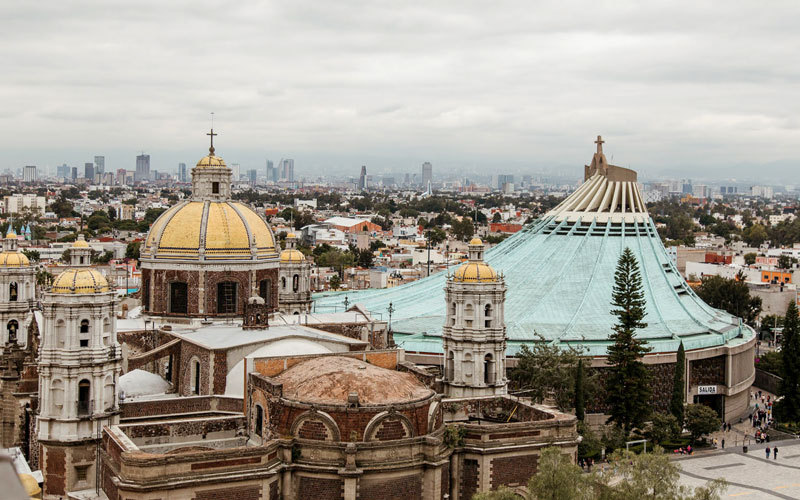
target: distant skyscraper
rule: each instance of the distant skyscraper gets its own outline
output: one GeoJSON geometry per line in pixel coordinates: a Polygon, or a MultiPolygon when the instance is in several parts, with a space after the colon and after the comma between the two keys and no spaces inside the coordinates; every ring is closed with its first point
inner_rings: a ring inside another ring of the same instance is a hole
{"type": "Polygon", "coordinates": [[[408,173],[406,173],[404,179],[404,186],[408,186],[409,185],[411,181],[410,180],[410,174],[408,173]]]}
{"type": "Polygon", "coordinates": [[[422,187],[426,189],[428,185],[432,182],[432,166],[430,162],[425,162],[422,166],[422,187]]]}
{"type": "Polygon", "coordinates": [[[77,167],[72,167],[71,172],[71,178],[73,181],[77,180],[78,170],[77,172],[77,167]]]}
{"type": "Polygon", "coordinates": [[[231,162],[230,167],[232,174],[232,178],[233,182],[238,182],[240,179],[240,164],[238,163],[232,163],[231,162]]]}
{"type": "Polygon", "coordinates": [[[367,184],[367,173],[366,166],[362,166],[360,175],[358,188],[359,190],[363,190],[367,189],[368,185],[367,184]]]}
{"type": "Polygon", "coordinates": [[[256,169],[252,169],[247,171],[248,180],[251,185],[255,186],[257,181],[257,171],[256,169]]]}
{"type": "Polygon", "coordinates": [[[104,156],[95,156],[94,159],[94,167],[95,173],[104,174],[105,172],[105,160],[104,156]]]}
{"type": "Polygon", "coordinates": [[[136,157],[136,162],[135,181],[138,182],[150,179],[150,155],[141,154],[136,157]]]}
{"type": "Polygon", "coordinates": [[[293,159],[283,159],[280,164],[281,176],[280,180],[284,181],[293,182],[294,180],[294,163],[293,159]]]}
{"type": "Polygon", "coordinates": [[[266,160],[266,178],[267,182],[277,182],[277,172],[272,161],[270,160],[266,160]]]}
{"type": "Polygon", "coordinates": [[[84,177],[90,182],[88,183],[92,183],[94,179],[94,163],[88,163],[88,161],[85,165],[84,177]]]}
{"type": "Polygon", "coordinates": [[[36,166],[25,166],[23,173],[23,182],[36,182],[36,166]]]}
{"type": "Polygon", "coordinates": [[[187,182],[187,168],[185,163],[179,163],[178,168],[178,177],[180,182],[187,182]]]}
{"type": "Polygon", "coordinates": [[[69,178],[71,175],[71,169],[68,165],[64,164],[60,165],[62,166],[57,166],[57,177],[64,179],[69,178]]]}

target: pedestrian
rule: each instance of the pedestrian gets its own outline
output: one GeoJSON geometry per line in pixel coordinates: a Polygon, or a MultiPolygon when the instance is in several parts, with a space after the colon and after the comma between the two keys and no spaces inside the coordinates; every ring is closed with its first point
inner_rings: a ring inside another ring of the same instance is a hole
{"type": "Polygon", "coordinates": [[[778,450],[777,445],[773,450],[773,454],[774,460],[777,460],[778,450]]]}
{"type": "Polygon", "coordinates": [[[770,457],[770,451],[771,451],[769,446],[767,446],[765,450],[766,454],[766,458],[769,459],[770,457]]]}

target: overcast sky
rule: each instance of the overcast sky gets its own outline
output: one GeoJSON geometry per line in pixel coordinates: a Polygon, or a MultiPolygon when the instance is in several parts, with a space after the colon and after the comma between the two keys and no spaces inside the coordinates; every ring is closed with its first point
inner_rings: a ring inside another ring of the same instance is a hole
{"type": "Polygon", "coordinates": [[[593,151],[595,135],[602,134],[614,162],[654,176],[665,170],[693,172],[697,176],[743,175],[754,165],[790,183],[800,164],[800,2],[678,2],[456,1],[396,2],[332,0],[271,2],[129,1],[77,1],[1,2],[0,148],[4,151],[0,169],[25,165],[82,164],[103,153],[110,168],[134,168],[137,151],[150,152],[154,169],[173,170],[178,160],[193,164],[206,152],[210,111],[215,112],[218,154],[247,168],[263,168],[265,158],[293,157],[299,175],[341,170],[357,175],[362,163],[372,172],[417,171],[422,160],[433,161],[435,174],[449,169],[467,172],[517,169],[563,168],[580,176],[593,151]]]}

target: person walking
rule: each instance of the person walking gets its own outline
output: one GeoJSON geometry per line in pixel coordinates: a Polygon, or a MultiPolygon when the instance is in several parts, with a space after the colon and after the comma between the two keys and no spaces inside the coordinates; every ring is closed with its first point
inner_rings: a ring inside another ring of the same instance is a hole
{"type": "Polygon", "coordinates": [[[766,454],[766,459],[768,460],[770,457],[770,451],[771,451],[769,446],[767,446],[765,450],[766,454]]]}
{"type": "Polygon", "coordinates": [[[778,450],[777,445],[773,450],[773,454],[774,460],[777,460],[778,450]]]}
{"type": "Polygon", "coordinates": [[[724,449],[725,447],[725,440],[723,437],[721,440],[721,448],[724,449]]]}

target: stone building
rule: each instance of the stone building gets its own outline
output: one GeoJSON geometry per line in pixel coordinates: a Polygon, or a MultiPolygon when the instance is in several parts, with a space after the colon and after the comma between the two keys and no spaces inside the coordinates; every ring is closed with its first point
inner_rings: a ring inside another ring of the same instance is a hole
{"type": "Polygon", "coordinates": [[[3,242],[3,250],[0,254],[0,305],[0,325],[2,325],[2,345],[9,341],[14,342],[19,332],[25,331],[33,319],[32,311],[35,304],[36,271],[27,258],[18,248],[17,236],[11,227],[3,242]]]}
{"type": "Polygon", "coordinates": [[[447,311],[443,333],[443,349],[446,354],[444,381],[446,395],[453,397],[500,395],[506,394],[507,380],[505,366],[506,339],[505,335],[504,308],[506,288],[502,278],[483,259],[484,245],[478,237],[469,242],[469,260],[457,269],[446,285],[445,296],[447,311]]]}
{"type": "Polygon", "coordinates": [[[286,238],[286,248],[280,255],[279,310],[285,314],[301,314],[310,312],[311,306],[310,273],[310,264],[303,253],[296,248],[298,239],[295,233],[289,233],[286,238]]]}
{"type": "Polygon", "coordinates": [[[91,249],[81,237],[70,249],[71,267],[55,278],[51,287],[43,296],[43,326],[39,368],[40,403],[37,421],[38,441],[41,448],[40,464],[44,479],[44,498],[63,498],[67,492],[93,488],[97,472],[96,447],[103,426],[117,424],[119,420],[117,385],[121,369],[121,359],[116,338],[115,293],[101,274],[90,267],[91,249]]]}
{"type": "Polygon", "coordinates": [[[279,260],[273,233],[267,222],[246,204],[231,201],[231,171],[222,159],[214,154],[212,129],[212,143],[208,155],[202,158],[192,170],[192,198],[168,209],[153,224],[141,249],[142,287],[142,306],[149,315],[205,318],[223,316],[241,316],[250,297],[260,295],[270,309],[277,309],[279,260]]]}

